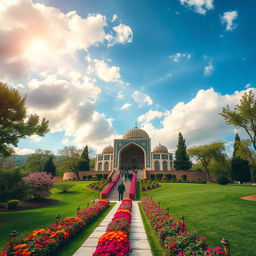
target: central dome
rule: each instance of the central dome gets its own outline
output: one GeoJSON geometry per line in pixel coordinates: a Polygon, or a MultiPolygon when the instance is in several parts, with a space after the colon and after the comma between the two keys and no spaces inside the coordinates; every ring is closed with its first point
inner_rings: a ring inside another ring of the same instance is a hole
{"type": "Polygon", "coordinates": [[[136,125],[135,127],[129,130],[123,135],[123,139],[149,139],[149,137],[147,133],[143,130],[139,128],[136,125]]]}

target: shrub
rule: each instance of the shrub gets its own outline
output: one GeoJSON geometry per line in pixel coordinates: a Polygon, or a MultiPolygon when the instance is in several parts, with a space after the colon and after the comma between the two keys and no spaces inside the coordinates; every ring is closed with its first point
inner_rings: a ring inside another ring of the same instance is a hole
{"type": "Polygon", "coordinates": [[[85,176],[87,175],[83,176],[83,180],[87,180],[87,176],[85,176]]]}
{"type": "Polygon", "coordinates": [[[44,172],[36,172],[30,174],[26,177],[24,179],[25,182],[29,185],[28,196],[31,199],[41,199],[47,197],[51,195],[50,189],[53,188],[53,180],[51,175],[44,172]]]}
{"type": "Polygon", "coordinates": [[[155,174],[151,174],[150,177],[151,180],[155,180],[156,177],[155,174]]]}
{"type": "Polygon", "coordinates": [[[182,175],[182,180],[187,180],[187,175],[182,175]]]}
{"type": "Polygon", "coordinates": [[[217,182],[222,185],[225,185],[229,183],[229,180],[227,176],[225,175],[227,174],[221,173],[223,174],[219,174],[219,176],[217,178],[217,182]]]}
{"type": "Polygon", "coordinates": [[[97,175],[97,180],[101,180],[103,175],[101,174],[97,174],[96,177],[97,175]]]}
{"type": "Polygon", "coordinates": [[[27,190],[28,188],[25,182],[23,181],[21,172],[17,169],[12,169],[14,170],[1,170],[0,173],[0,202],[5,203],[10,200],[15,199],[23,200],[27,195],[27,190]]]}
{"type": "Polygon", "coordinates": [[[161,180],[164,182],[168,181],[167,180],[167,177],[165,176],[163,176],[161,180]]]}
{"type": "Polygon", "coordinates": [[[172,174],[167,174],[165,175],[168,181],[172,179],[172,174]]]}
{"type": "Polygon", "coordinates": [[[16,209],[18,205],[19,201],[20,200],[9,200],[7,203],[7,208],[10,209],[16,209]]]}
{"type": "Polygon", "coordinates": [[[92,178],[92,175],[88,175],[87,178],[89,180],[93,179],[92,178]]]}
{"type": "Polygon", "coordinates": [[[172,179],[175,180],[176,180],[176,175],[172,175],[172,179]]]}
{"type": "Polygon", "coordinates": [[[55,183],[54,186],[56,188],[62,192],[64,193],[68,191],[68,190],[74,186],[75,186],[74,182],[68,181],[59,181],[55,183]]]}
{"type": "Polygon", "coordinates": [[[108,175],[109,174],[103,174],[103,179],[107,179],[108,175]]]}
{"type": "Polygon", "coordinates": [[[163,176],[163,174],[156,174],[156,178],[157,180],[161,180],[163,176]]]}

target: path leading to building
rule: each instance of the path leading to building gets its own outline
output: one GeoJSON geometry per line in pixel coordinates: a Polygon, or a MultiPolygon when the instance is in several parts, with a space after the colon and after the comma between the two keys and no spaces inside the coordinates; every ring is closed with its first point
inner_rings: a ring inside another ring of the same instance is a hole
{"type": "MultiPolygon", "coordinates": [[[[147,238],[143,223],[139,209],[138,202],[133,200],[132,214],[131,229],[130,237],[129,237],[132,250],[129,256],[152,256],[150,247],[147,238]]],[[[119,200],[100,224],[82,245],[72,256],[92,256],[96,248],[98,241],[99,237],[105,233],[107,226],[114,216],[115,212],[119,207],[121,203],[119,200]]]]}
{"type": "Polygon", "coordinates": [[[129,196],[130,185],[131,183],[129,179],[126,180],[126,181],[122,178],[120,177],[116,184],[115,185],[112,189],[107,197],[108,200],[113,201],[117,201],[119,199],[118,196],[118,189],[117,189],[119,184],[123,181],[123,183],[125,186],[125,191],[123,197],[124,198],[128,198],[129,196]]]}

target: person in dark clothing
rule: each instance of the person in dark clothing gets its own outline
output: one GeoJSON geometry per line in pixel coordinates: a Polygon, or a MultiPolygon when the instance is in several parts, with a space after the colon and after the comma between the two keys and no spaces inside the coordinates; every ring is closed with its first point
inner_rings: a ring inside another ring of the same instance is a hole
{"type": "Polygon", "coordinates": [[[125,190],[125,187],[122,181],[121,184],[118,185],[119,199],[119,201],[123,200],[123,194],[125,190]]]}

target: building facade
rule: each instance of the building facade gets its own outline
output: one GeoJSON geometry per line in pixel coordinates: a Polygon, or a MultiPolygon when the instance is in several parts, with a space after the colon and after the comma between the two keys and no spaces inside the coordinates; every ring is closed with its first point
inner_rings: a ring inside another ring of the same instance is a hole
{"type": "Polygon", "coordinates": [[[173,162],[172,155],[165,146],[160,144],[154,147],[151,152],[151,140],[148,134],[143,130],[136,126],[129,130],[124,134],[122,139],[115,139],[113,145],[115,146],[107,146],[101,154],[97,154],[96,158],[95,171],[108,171],[124,169],[146,170],[150,170],[161,171],[159,170],[168,171],[173,170],[173,162]]]}

